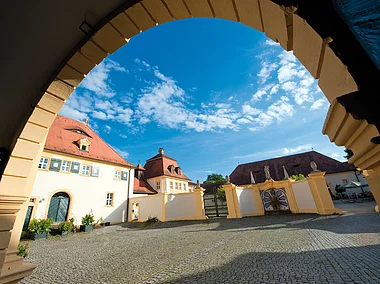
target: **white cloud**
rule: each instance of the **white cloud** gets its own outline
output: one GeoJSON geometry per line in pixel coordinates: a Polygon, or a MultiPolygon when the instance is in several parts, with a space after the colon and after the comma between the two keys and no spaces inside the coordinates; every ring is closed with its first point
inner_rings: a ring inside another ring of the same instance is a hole
{"type": "Polygon", "coordinates": [[[62,108],[60,112],[61,115],[66,116],[79,121],[83,121],[86,117],[87,119],[87,114],[79,111],[73,108],[67,104],[65,104],[62,108]]]}
{"type": "Polygon", "coordinates": [[[261,64],[261,69],[258,74],[260,84],[262,84],[266,83],[267,80],[271,78],[271,74],[278,66],[278,64],[276,63],[271,63],[264,61],[262,61],[261,64]]]}
{"type": "Polygon", "coordinates": [[[127,159],[129,157],[129,153],[116,147],[112,147],[119,155],[125,159],[127,159]]]}
{"type": "Polygon", "coordinates": [[[104,125],[103,131],[108,134],[111,133],[111,127],[108,125],[104,125]]]}
{"type": "Polygon", "coordinates": [[[254,108],[247,104],[244,104],[242,107],[242,112],[243,114],[252,115],[257,115],[261,113],[262,111],[256,108],[254,108]]]}
{"type": "Polygon", "coordinates": [[[292,154],[305,150],[310,150],[312,149],[312,145],[310,144],[304,144],[306,145],[301,145],[294,148],[283,148],[283,154],[288,155],[292,154]]]}
{"type": "Polygon", "coordinates": [[[269,94],[272,95],[277,93],[279,89],[279,85],[277,84],[275,85],[271,88],[271,89],[269,94]]]}
{"type": "Polygon", "coordinates": [[[105,59],[92,70],[84,79],[79,86],[93,92],[100,97],[105,97],[109,98],[114,96],[116,94],[110,85],[111,81],[109,77],[110,77],[110,72],[113,70],[121,72],[126,72],[125,68],[121,67],[118,63],[109,59],[105,59]]]}
{"type": "Polygon", "coordinates": [[[341,162],[346,162],[347,160],[348,159],[344,158],[343,154],[333,153],[329,156],[332,158],[341,162]]]}
{"type": "Polygon", "coordinates": [[[252,96],[251,101],[252,102],[260,101],[263,96],[267,94],[267,92],[263,90],[259,89],[261,90],[259,90],[252,96]]]}
{"type": "Polygon", "coordinates": [[[268,39],[265,41],[265,45],[274,46],[279,46],[280,44],[270,39],[268,39]]]}
{"type": "Polygon", "coordinates": [[[312,110],[316,110],[320,108],[327,102],[325,98],[322,98],[317,100],[311,105],[310,109],[312,110]]]}

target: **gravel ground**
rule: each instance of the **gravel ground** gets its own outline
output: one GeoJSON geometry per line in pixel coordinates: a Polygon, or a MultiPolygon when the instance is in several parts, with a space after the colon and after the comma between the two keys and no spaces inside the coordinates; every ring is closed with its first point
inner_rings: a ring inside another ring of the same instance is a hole
{"type": "Polygon", "coordinates": [[[253,217],[236,220],[216,219],[202,221],[172,222],[147,226],[140,224],[126,224],[122,226],[113,226],[96,230],[91,233],[78,233],[70,236],[32,242],[28,261],[38,264],[37,270],[21,283],[380,283],[380,214],[372,213],[352,213],[346,210],[346,214],[342,216],[290,215],[253,217]]]}

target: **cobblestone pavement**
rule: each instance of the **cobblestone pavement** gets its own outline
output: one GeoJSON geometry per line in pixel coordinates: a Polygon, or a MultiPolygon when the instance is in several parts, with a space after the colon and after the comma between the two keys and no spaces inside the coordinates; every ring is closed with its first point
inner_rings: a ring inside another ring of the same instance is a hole
{"type": "Polygon", "coordinates": [[[253,217],[236,220],[215,219],[202,222],[172,222],[144,227],[139,224],[129,224],[124,227],[114,226],[96,230],[91,233],[80,233],[70,236],[32,242],[29,261],[39,265],[31,276],[21,283],[380,283],[380,214],[372,213],[348,213],[341,216],[292,215],[253,217]]]}

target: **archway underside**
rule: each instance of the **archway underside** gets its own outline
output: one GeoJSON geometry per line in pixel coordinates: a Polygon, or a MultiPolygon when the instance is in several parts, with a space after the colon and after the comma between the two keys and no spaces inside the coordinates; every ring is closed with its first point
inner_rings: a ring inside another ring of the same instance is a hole
{"type": "MultiPolygon", "coordinates": [[[[131,37],[154,26],[170,21],[194,17],[219,18],[239,22],[265,33],[268,37],[277,42],[286,50],[293,50],[294,54],[315,79],[319,80],[318,84],[331,104],[323,130],[335,144],[352,149],[355,154],[349,161],[364,169],[380,170],[380,147],[371,139],[380,135],[377,127],[363,119],[359,120],[345,110],[343,96],[357,96],[361,94],[365,97],[371,88],[373,75],[365,77],[357,67],[357,58],[346,52],[340,59],[336,54],[336,50],[343,42],[334,43],[336,31],[328,35],[325,28],[330,24],[322,23],[318,32],[301,16],[313,14],[309,11],[313,5],[299,3],[295,6],[290,6],[303,1],[235,0],[137,0],[125,2],[134,4],[110,20],[97,31],[93,30],[94,24],[82,25],[88,37],[83,45],[64,60],[65,64],[57,73],[56,77],[42,95],[32,112],[21,133],[15,137],[15,143],[0,183],[0,217],[2,240],[0,250],[0,268],[3,266],[0,279],[17,279],[9,277],[21,272],[19,279],[25,276],[20,269],[30,272],[34,267],[25,268],[21,260],[15,256],[17,246],[26,209],[25,202],[30,195],[37,169],[38,158],[41,154],[48,131],[56,116],[73,91],[90,71],[106,57],[128,42],[131,37]],[[351,74],[341,59],[350,67],[351,74]],[[279,2],[287,6],[280,6],[273,2],[279,2]],[[7,257],[4,262],[6,248],[7,257]]],[[[360,53],[359,58],[364,66],[369,66],[367,72],[373,70],[364,53],[360,53]]],[[[318,18],[320,22],[325,22],[324,15],[320,14],[318,18]]],[[[315,22],[315,17],[310,18],[310,22],[315,22]]],[[[358,43],[352,44],[357,47],[358,43]]]]}

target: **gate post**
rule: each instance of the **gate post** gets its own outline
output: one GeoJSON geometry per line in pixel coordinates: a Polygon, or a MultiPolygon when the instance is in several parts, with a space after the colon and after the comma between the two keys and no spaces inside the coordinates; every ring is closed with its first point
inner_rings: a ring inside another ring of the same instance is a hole
{"type": "Polygon", "coordinates": [[[206,214],[205,216],[204,202],[203,197],[204,193],[204,189],[198,186],[194,188],[194,192],[196,205],[196,214],[197,220],[200,220],[207,219],[206,214]]]}
{"type": "Polygon", "coordinates": [[[332,200],[326,184],[325,176],[325,172],[319,171],[314,171],[308,175],[309,177],[308,181],[315,203],[317,208],[318,214],[323,215],[333,214],[335,213],[342,214],[342,210],[335,208],[334,204],[332,200]]]}
{"type": "Polygon", "coordinates": [[[380,205],[380,166],[377,171],[373,170],[369,170],[365,171],[367,173],[366,177],[366,181],[367,181],[374,198],[377,204],[375,207],[375,211],[378,212],[380,212],[379,203],[380,205]]]}
{"type": "Polygon", "coordinates": [[[227,219],[242,218],[240,207],[236,191],[236,185],[230,183],[228,184],[223,185],[223,189],[225,190],[228,210],[228,214],[227,219]]]}

